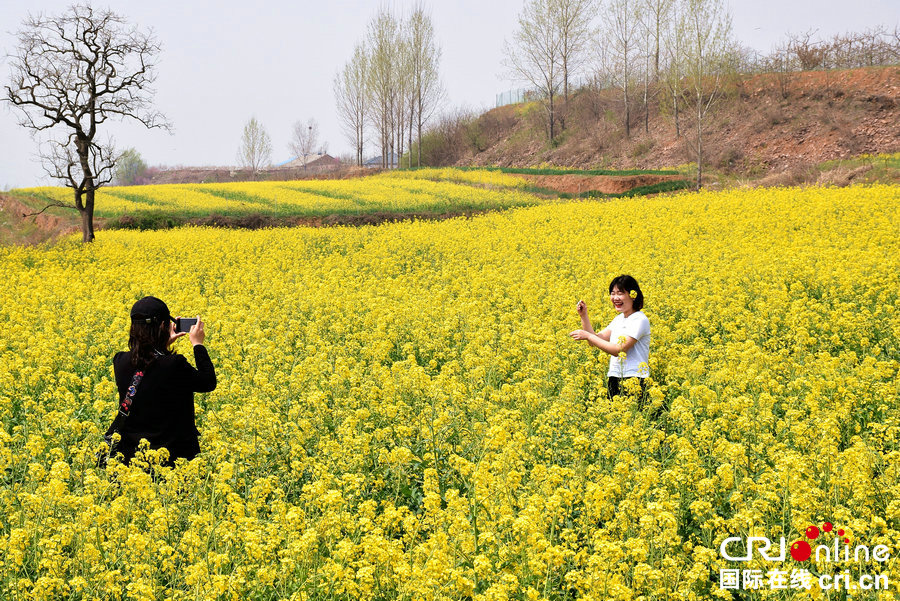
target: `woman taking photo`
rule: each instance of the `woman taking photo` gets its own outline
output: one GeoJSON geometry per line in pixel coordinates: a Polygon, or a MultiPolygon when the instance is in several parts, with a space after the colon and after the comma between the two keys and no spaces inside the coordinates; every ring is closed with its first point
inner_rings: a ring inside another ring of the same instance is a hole
{"type": "Polygon", "coordinates": [[[602,350],[610,355],[607,386],[610,400],[622,393],[626,381],[634,377],[640,383],[642,400],[646,389],[646,379],[649,375],[650,324],[646,316],[642,311],[644,298],[637,281],[631,275],[620,275],[612,280],[609,286],[610,299],[617,314],[607,327],[598,334],[593,330],[588,314],[587,304],[582,300],[577,303],[577,311],[581,319],[582,329],[571,332],[570,336],[576,340],[585,340],[593,346],[602,350]]]}
{"type": "Polygon", "coordinates": [[[151,449],[167,448],[169,454],[167,465],[173,465],[177,458],[193,459],[199,452],[199,436],[194,417],[194,392],[210,392],[216,388],[215,370],[204,344],[205,337],[204,324],[199,318],[188,332],[176,332],[176,326],[165,303],[156,297],[144,297],[135,303],[131,311],[131,323],[128,346],[130,351],[117,353],[113,359],[115,378],[119,394],[119,413],[106,435],[118,432],[122,437],[112,454],[122,453],[124,463],[128,463],[134,455],[141,439],[147,439],[151,449]],[[192,343],[196,369],[190,365],[185,357],[168,349],[176,340],[186,334],[192,343]]]}

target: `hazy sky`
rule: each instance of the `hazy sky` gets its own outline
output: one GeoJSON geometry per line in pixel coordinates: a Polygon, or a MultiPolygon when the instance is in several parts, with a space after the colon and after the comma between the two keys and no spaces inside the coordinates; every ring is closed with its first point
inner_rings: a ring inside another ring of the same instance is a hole
{"type": "MultiPolygon", "coordinates": [[[[149,165],[234,165],[243,125],[254,115],[272,137],[274,163],[292,158],[287,147],[293,122],[315,118],[320,124],[320,137],[334,156],[353,151],[342,133],[333,106],[332,79],[349,58],[356,42],[361,39],[380,2],[350,0],[275,2],[167,0],[119,1],[106,4],[136,25],[152,29],[164,48],[159,63],[155,105],[174,124],[174,134],[111,123],[108,129],[119,148],[136,147],[149,165]]],[[[503,43],[513,32],[523,0],[427,1],[443,54],[441,72],[449,106],[492,107],[497,93],[520,86],[502,78],[503,43]]],[[[900,8],[896,0],[731,0],[735,36],[745,45],[766,52],[789,33],[816,29],[823,36],[900,22],[900,8]]],[[[0,189],[49,183],[34,156],[38,148],[7,103],[0,103],[0,189]]],[[[5,56],[14,50],[14,34],[29,11],[54,15],[62,13],[71,1],[35,0],[30,2],[0,1],[0,85],[9,83],[9,66],[5,56]]],[[[392,3],[399,13],[413,4],[404,0],[392,3]]],[[[370,142],[365,155],[376,154],[375,145],[370,142]]]]}

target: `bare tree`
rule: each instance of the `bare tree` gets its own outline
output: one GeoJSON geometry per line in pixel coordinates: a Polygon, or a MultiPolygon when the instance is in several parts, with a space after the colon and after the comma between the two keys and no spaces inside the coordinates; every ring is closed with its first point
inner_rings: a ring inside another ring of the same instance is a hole
{"type": "Polygon", "coordinates": [[[93,216],[96,190],[113,180],[117,157],[110,138],[103,142],[97,138],[100,127],[110,118],[132,119],[149,128],[170,128],[162,114],[152,108],[152,84],[155,79],[156,60],[161,48],[152,35],[129,26],[123,18],[109,10],[96,10],[89,5],[75,4],[60,16],[30,16],[17,33],[17,47],[11,58],[11,80],[5,91],[5,100],[21,110],[20,124],[36,133],[47,132],[51,136],[40,152],[46,173],[74,190],[74,206],[61,203],[57,205],[77,209],[81,215],[83,242],[94,240],[93,216]]]}
{"type": "Polygon", "coordinates": [[[643,91],[642,98],[642,102],[644,117],[644,129],[645,133],[649,133],[649,109],[651,78],[651,63],[653,56],[653,42],[652,29],[647,19],[649,13],[645,11],[641,11],[638,16],[639,30],[638,36],[640,45],[639,56],[642,64],[641,75],[643,91]]]}
{"type": "Polygon", "coordinates": [[[887,60],[888,64],[895,64],[900,61],[900,23],[894,27],[892,32],[885,33],[885,41],[887,60]]]}
{"type": "Polygon", "coordinates": [[[671,17],[663,33],[664,41],[662,55],[662,59],[665,66],[662,72],[663,82],[670,98],[672,103],[672,115],[676,130],[676,137],[681,137],[680,113],[684,92],[685,63],[686,59],[684,50],[685,46],[685,36],[681,14],[681,2],[673,2],[671,17]]]}
{"type": "Polygon", "coordinates": [[[270,137],[263,127],[254,116],[244,126],[238,153],[238,161],[240,165],[249,169],[256,173],[270,164],[272,149],[270,137]]]}
{"type": "Polygon", "coordinates": [[[642,5],[640,9],[640,26],[641,24],[644,58],[644,95],[643,100],[645,113],[644,118],[645,133],[649,130],[649,107],[650,97],[659,92],[661,58],[666,31],[670,26],[675,0],[642,0],[642,5]]]}
{"type": "Polygon", "coordinates": [[[294,124],[291,140],[289,144],[290,151],[298,158],[302,157],[304,170],[306,170],[310,157],[318,145],[319,127],[316,119],[310,118],[306,123],[299,121],[294,124]]]}
{"type": "Polygon", "coordinates": [[[548,134],[551,141],[555,138],[556,111],[555,100],[560,84],[560,70],[561,41],[555,4],[557,0],[527,0],[518,18],[518,27],[513,35],[512,44],[506,42],[504,65],[512,79],[529,83],[534,87],[547,111],[549,124],[548,134]]]}
{"type": "Polygon", "coordinates": [[[356,150],[356,165],[362,166],[364,158],[363,153],[364,149],[366,117],[366,83],[369,60],[364,45],[358,43],[350,60],[336,76],[334,82],[334,90],[339,119],[349,141],[353,143],[356,150]]]}
{"type": "Polygon", "coordinates": [[[766,71],[784,75],[800,70],[831,69],[848,69],[877,66],[894,65],[900,62],[900,25],[890,31],[885,25],[879,25],[861,32],[850,32],[835,35],[829,40],[819,40],[816,36],[816,30],[810,30],[797,34],[788,34],[786,42],[782,43],[771,53],[763,58],[763,67],[766,71]]]}
{"type": "Polygon", "coordinates": [[[413,72],[414,60],[409,33],[409,23],[403,20],[399,22],[398,34],[393,65],[395,75],[394,80],[395,84],[393,92],[394,97],[393,106],[393,112],[391,120],[397,159],[397,167],[401,166],[401,160],[404,153],[407,138],[407,134],[411,137],[413,103],[414,99],[413,72]]]}
{"type": "Polygon", "coordinates": [[[636,7],[637,0],[610,0],[604,12],[608,20],[605,33],[609,44],[609,57],[613,64],[613,71],[616,75],[617,86],[622,89],[624,108],[624,120],[626,137],[630,137],[631,132],[630,127],[631,116],[630,109],[630,92],[634,77],[635,64],[637,60],[639,26],[636,7]]]}
{"type": "Polygon", "coordinates": [[[439,69],[441,50],[437,43],[431,18],[420,2],[414,8],[409,18],[407,30],[412,61],[412,88],[413,96],[410,111],[411,118],[410,137],[412,133],[412,123],[414,119],[417,138],[417,166],[421,166],[421,142],[423,129],[439,105],[443,97],[443,90],[440,80],[439,69]]]}
{"type": "Polygon", "coordinates": [[[805,71],[818,69],[823,67],[823,62],[826,53],[826,49],[825,45],[819,42],[813,40],[817,30],[809,30],[799,34],[794,34],[789,36],[790,42],[789,41],[790,49],[793,51],[800,63],[801,69],[805,71]]]}
{"type": "Polygon", "coordinates": [[[560,43],[560,65],[562,70],[563,96],[567,102],[569,98],[571,77],[579,72],[586,60],[589,47],[592,40],[593,30],[591,23],[597,6],[597,0],[557,0],[556,12],[557,13],[560,43]]]}
{"type": "Polygon", "coordinates": [[[642,22],[645,28],[649,29],[652,40],[652,58],[654,79],[658,80],[660,76],[661,63],[666,31],[670,28],[673,18],[677,0],[643,0],[644,4],[642,22]]]}
{"type": "Polygon", "coordinates": [[[681,25],[685,41],[685,71],[687,82],[686,86],[695,104],[695,128],[696,136],[692,143],[696,155],[697,165],[697,190],[702,186],[703,162],[703,135],[705,122],[722,91],[723,63],[727,60],[732,47],[731,34],[731,18],[724,0],[684,0],[681,25]]]}
{"type": "Polygon", "coordinates": [[[764,67],[766,71],[774,74],[781,95],[784,99],[788,98],[790,91],[790,84],[795,68],[793,57],[793,53],[788,45],[784,44],[776,47],[769,56],[764,59],[764,67]]]}
{"type": "Polygon", "coordinates": [[[394,62],[399,40],[399,24],[397,19],[388,8],[381,8],[370,23],[368,30],[367,46],[369,50],[369,68],[367,74],[367,88],[372,123],[377,133],[381,149],[382,167],[388,167],[392,162],[395,150],[394,125],[397,90],[396,73],[394,62]]]}

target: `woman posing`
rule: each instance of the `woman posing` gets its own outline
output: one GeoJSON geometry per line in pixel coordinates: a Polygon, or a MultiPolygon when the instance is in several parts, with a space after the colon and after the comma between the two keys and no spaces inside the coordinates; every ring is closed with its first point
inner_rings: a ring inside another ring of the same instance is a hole
{"type": "Polygon", "coordinates": [[[576,340],[586,340],[589,344],[602,350],[610,355],[607,386],[609,398],[612,399],[623,391],[625,381],[635,377],[639,382],[643,397],[646,387],[646,379],[649,375],[650,322],[642,311],[644,301],[642,292],[636,280],[631,275],[620,275],[612,280],[609,286],[610,299],[617,314],[607,327],[598,334],[593,330],[588,314],[587,304],[582,300],[577,303],[577,311],[581,319],[582,329],[571,332],[570,336],[576,340]]]}

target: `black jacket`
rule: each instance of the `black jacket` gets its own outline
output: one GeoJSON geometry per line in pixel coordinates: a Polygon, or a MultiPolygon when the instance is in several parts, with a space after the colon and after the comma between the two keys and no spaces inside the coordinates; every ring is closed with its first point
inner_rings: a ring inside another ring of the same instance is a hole
{"type": "MultiPolygon", "coordinates": [[[[207,350],[203,345],[193,346],[196,369],[190,365],[184,356],[176,353],[160,356],[147,368],[134,396],[130,413],[120,428],[121,439],[119,450],[128,462],[134,454],[141,439],[147,439],[154,450],[164,446],[170,452],[170,463],[180,457],[191,459],[199,452],[198,432],[194,417],[194,392],[209,392],[216,388],[215,371],[207,350]]],[[[115,378],[121,403],[132,380],[135,370],[131,365],[131,351],[117,353],[113,359],[115,378]]]]}

